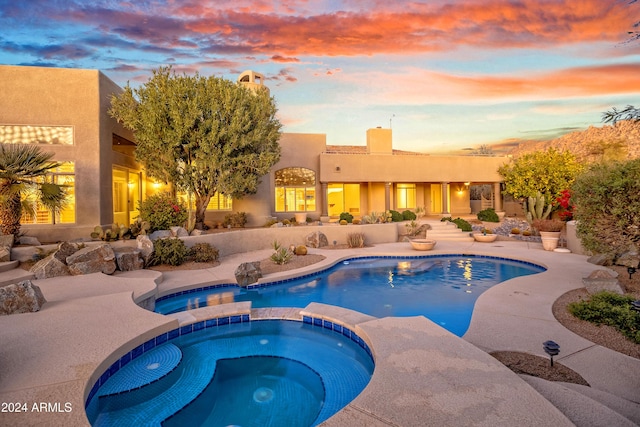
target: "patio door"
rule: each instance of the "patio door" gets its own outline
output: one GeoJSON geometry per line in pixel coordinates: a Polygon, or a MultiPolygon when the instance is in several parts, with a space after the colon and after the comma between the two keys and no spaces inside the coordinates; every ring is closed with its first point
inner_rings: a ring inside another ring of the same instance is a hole
{"type": "Polygon", "coordinates": [[[119,224],[130,225],[138,215],[138,205],[141,199],[141,174],[140,172],[124,168],[116,168],[114,167],[112,171],[113,191],[113,221],[119,224]]]}

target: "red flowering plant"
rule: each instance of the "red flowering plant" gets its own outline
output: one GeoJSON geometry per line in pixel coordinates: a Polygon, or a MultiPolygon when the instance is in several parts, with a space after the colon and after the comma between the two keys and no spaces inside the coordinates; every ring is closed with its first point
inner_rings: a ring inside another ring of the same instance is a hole
{"type": "Polygon", "coordinates": [[[184,226],[188,216],[187,208],[183,206],[174,198],[170,194],[164,193],[159,193],[148,197],[139,204],[139,218],[150,223],[150,232],[158,230],[166,230],[173,226],[184,226]]]}
{"type": "Polygon", "coordinates": [[[569,221],[573,219],[573,213],[575,206],[571,202],[571,191],[565,188],[556,199],[556,203],[559,207],[558,215],[561,220],[565,221],[569,221]]]}

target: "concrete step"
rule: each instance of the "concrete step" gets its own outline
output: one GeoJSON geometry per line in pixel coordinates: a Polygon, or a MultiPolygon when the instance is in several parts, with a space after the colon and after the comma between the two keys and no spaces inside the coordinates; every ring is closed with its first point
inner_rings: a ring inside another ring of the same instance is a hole
{"type": "Polygon", "coordinates": [[[640,425],[640,404],[630,401],[600,390],[595,390],[589,387],[566,383],[548,381],[538,378],[525,375],[519,376],[530,385],[557,408],[577,426],[635,426],[640,425]]]}
{"type": "Polygon", "coordinates": [[[34,278],[34,275],[28,271],[24,270],[20,268],[14,268],[13,269],[1,272],[0,275],[0,286],[4,286],[10,284],[14,284],[20,282],[24,280],[29,280],[34,278]]]}
{"type": "Polygon", "coordinates": [[[464,232],[456,227],[455,224],[448,221],[426,221],[420,223],[426,223],[431,227],[427,232],[427,238],[435,240],[446,241],[472,242],[474,239],[470,236],[468,232],[464,232]]]}
{"type": "Polygon", "coordinates": [[[17,260],[11,260],[13,261],[1,262],[0,263],[0,273],[12,270],[18,267],[19,265],[19,261],[17,260]]]}

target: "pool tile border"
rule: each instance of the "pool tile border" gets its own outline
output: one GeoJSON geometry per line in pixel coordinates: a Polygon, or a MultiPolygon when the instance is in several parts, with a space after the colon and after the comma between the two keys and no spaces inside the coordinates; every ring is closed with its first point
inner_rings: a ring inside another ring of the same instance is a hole
{"type": "MultiPolygon", "coordinates": [[[[380,255],[353,257],[341,260],[330,266],[324,269],[295,277],[267,282],[248,285],[245,289],[258,289],[290,282],[316,276],[340,264],[356,260],[381,259],[422,259],[452,257],[462,257],[483,258],[521,263],[533,267],[541,269],[541,272],[546,271],[546,267],[540,264],[528,261],[492,255],[488,255],[460,253],[446,254],[416,255],[380,255]]],[[[200,287],[176,292],[157,298],[156,303],[173,297],[221,288],[231,287],[232,288],[241,288],[237,283],[224,283],[200,287]]]]}
{"type": "MultiPolygon", "coordinates": [[[[262,318],[254,319],[248,314],[240,314],[238,315],[223,316],[195,322],[188,325],[184,325],[170,331],[161,334],[139,345],[122,356],[108,368],[104,372],[93,385],[85,401],[85,410],[97,394],[99,389],[104,385],[109,378],[129,363],[160,345],[169,342],[174,339],[205,329],[232,324],[245,323],[267,320],[262,318]]],[[[357,333],[346,327],[319,317],[303,316],[302,320],[296,319],[279,319],[281,320],[299,322],[308,325],[330,330],[341,334],[360,346],[369,356],[375,362],[373,354],[369,346],[357,333]]],[[[145,384],[136,388],[141,388],[149,384],[145,384]]]]}

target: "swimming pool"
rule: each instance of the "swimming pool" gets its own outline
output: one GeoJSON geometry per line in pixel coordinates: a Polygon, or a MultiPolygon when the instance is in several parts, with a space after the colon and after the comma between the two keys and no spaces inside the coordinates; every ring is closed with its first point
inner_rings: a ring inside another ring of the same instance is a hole
{"type": "Polygon", "coordinates": [[[251,301],[253,308],[274,307],[304,307],[313,302],[317,302],[340,306],[378,317],[401,317],[423,315],[458,336],[462,336],[468,328],[475,302],[484,291],[501,282],[517,277],[542,272],[544,268],[536,264],[495,257],[472,255],[434,255],[406,257],[369,257],[348,259],[322,272],[284,281],[250,286],[245,289],[234,284],[217,286],[179,293],[157,299],[155,311],[163,315],[195,308],[232,302],[251,301]]]}
{"type": "Polygon", "coordinates": [[[349,329],[333,325],[329,329],[325,323],[317,327],[315,319],[305,318],[304,322],[287,320],[249,320],[232,323],[218,319],[202,322],[202,329],[190,325],[152,340],[161,344],[153,347],[145,345],[126,354],[103,374],[88,400],[86,408],[88,418],[93,426],[161,425],[165,427],[180,426],[261,426],[280,425],[284,419],[287,426],[307,426],[319,424],[340,410],[358,395],[370,381],[374,366],[371,351],[361,338],[349,329]]]}

